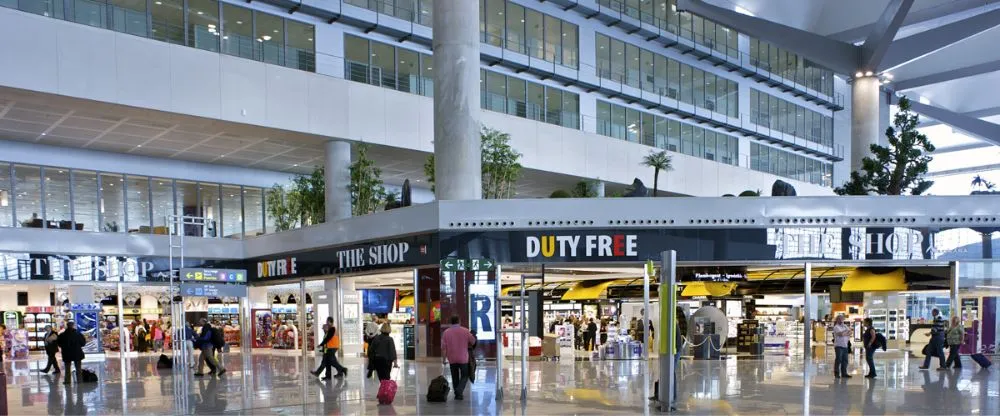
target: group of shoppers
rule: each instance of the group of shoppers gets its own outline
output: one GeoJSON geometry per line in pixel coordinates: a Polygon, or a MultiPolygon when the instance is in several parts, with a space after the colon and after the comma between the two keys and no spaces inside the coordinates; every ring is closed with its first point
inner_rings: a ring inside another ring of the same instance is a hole
{"type": "MultiPolygon", "coordinates": [[[[925,357],[921,370],[928,370],[932,357],[938,357],[939,361],[938,370],[946,370],[951,367],[958,369],[962,368],[959,351],[965,337],[965,329],[958,316],[952,316],[949,326],[936,308],[931,311],[933,317],[929,343],[922,349],[925,357]],[[946,344],[949,349],[949,355],[945,360],[944,349],[946,344]]],[[[851,341],[853,330],[844,321],[844,315],[838,315],[833,326],[835,353],[834,378],[851,378],[847,371],[847,363],[851,348],[851,341]]],[[[866,362],[868,366],[868,373],[865,378],[873,378],[877,377],[874,355],[876,349],[880,347],[878,332],[874,328],[872,318],[864,318],[863,323],[863,329],[862,338],[866,362]]]]}
{"type": "Polygon", "coordinates": [[[140,321],[137,317],[134,322],[130,325],[130,332],[134,338],[134,350],[141,353],[151,350],[154,352],[160,352],[164,351],[165,330],[158,321],[151,324],[145,318],[140,321]]]}
{"type": "Polygon", "coordinates": [[[201,329],[197,336],[189,325],[185,331],[185,336],[200,352],[195,376],[205,376],[204,367],[207,363],[211,374],[222,376],[227,371],[222,364],[225,347],[225,342],[223,329],[221,326],[213,327],[206,318],[200,320],[201,329]]]}
{"type": "Polygon", "coordinates": [[[78,382],[82,382],[82,361],[85,356],[83,349],[86,344],[86,339],[77,329],[74,321],[68,321],[63,332],[58,332],[50,325],[45,328],[44,344],[47,357],[47,365],[40,372],[47,373],[53,368],[56,375],[61,372],[56,355],[61,351],[65,369],[65,375],[64,384],[71,384],[73,371],[71,367],[75,367],[78,382]]]}

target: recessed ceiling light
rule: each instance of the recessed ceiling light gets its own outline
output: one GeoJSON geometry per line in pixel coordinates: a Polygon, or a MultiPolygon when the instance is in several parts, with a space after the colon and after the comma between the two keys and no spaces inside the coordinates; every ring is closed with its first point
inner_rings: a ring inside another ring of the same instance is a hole
{"type": "Polygon", "coordinates": [[[243,22],[241,21],[236,21],[237,24],[243,24],[243,22]]]}
{"type": "Polygon", "coordinates": [[[268,41],[272,39],[271,36],[267,35],[263,35],[265,36],[262,36],[262,38],[264,41],[268,41]]]}
{"type": "Polygon", "coordinates": [[[162,2],[160,1],[156,1],[155,4],[158,5],[162,5],[162,2]]]}
{"type": "Polygon", "coordinates": [[[198,11],[197,13],[198,15],[202,15],[205,14],[201,11],[198,11]]]}
{"type": "Polygon", "coordinates": [[[274,28],[273,33],[279,33],[279,32],[276,28],[275,30],[274,28]]]}
{"type": "Polygon", "coordinates": [[[874,75],[875,74],[871,71],[867,71],[865,74],[866,76],[870,76],[869,77],[874,75]]]}
{"type": "Polygon", "coordinates": [[[224,153],[223,155],[220,155],[220,158],[224,158],[225,157],[224,153]]]}
{"type": "Polygon", "coordinates": [[[140,144],[139,144],[135,147],[140,148],[143,146],[140,144]]]}
{"type": "Polygon", "coordinates": [[[863,73],[859,71],[860,72],[856,72],[855,77],[857,78],[859,78],[865,75],[863,73]]]}

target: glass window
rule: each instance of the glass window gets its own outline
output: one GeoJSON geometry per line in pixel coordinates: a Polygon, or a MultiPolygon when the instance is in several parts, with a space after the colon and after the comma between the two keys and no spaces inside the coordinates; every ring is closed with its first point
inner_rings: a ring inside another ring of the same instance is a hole
{"type": "Polygon", "coordinates": [[[693,130],[693,150],[692,155],[701,158],[705,158],[705,132],[702,128],[694,127],[693,130]]]}
{"type": "Polygon", "coordinates": [[[396,89],[395,70],[395,47],[378,42],[371,42],[372,84],[381,86],[392,89],[396,89]]]}
{"type": "Polygon", "coordinates": [[[563,91],[562,96],[563,101],[562,108],[563,113],[562,120],[562,126],[571,128],[579,129],[580,125],[579,118],[579,96],[574,93],[563,91]]]}
{"type": "Polygon", "coordinates": [[[101,230],[105,232],[125,232],[124,195],[124,181],[122,175],[116,174],[108,174],[102,173],[100,176],[100,193],[99,210],[102,219],[101,230]]]}
{"type": "Polygon", "coordinates": [[[220,186],[217,184],[205,184],[203,183],[199,185],[200,205],[199,203],[200,214],[205,220],[205,237],[220,237],[221,202],[220,193],[220,186]]]}
{"type": "Polygon", "coordinates": [[[16,219],[22,227],[40,228],[44,227],[42,212],[41,187],[41,171],[39,167],[35,166],[15,165],[14,170],[16,219]]]}
{"type": "Polygon", "coordinates": [[[611,51],[609,38],[603,34],[597,33],[596,36],[596,59],[598,74],[599,77],[607,79],[613,79],[611,76],[611,64],[610,55],[611,51]]]}
{"type": "Polygon", "coordinates": [[[613,105],[611,106],[612,116],[612,121],[611,125],[612,137],[623,140],[626,138],[626,112],[624,107],[613,105]]]}
{"type": "Polygon", "coordinates": [[[669,120],[667,130],[667,149],[674,152],[680,152],[680,137],[681,131],[680,123],[676,120],[669,120]]]}
{"type": "Polygon", "coordinates": [[[152,233],[150,213],[150,185],[148,177],[132,176],[126,176],[127,210],[127,216],[128,232],[131,233],[135,232],[147,234],[152,233]]]}
{"type": "Polygon", "coordinates": [[[394,16],[401,19],[408,21],[414,21],[414,0],[395,0],[395,11],[394,16]]]}
{"type": "Polygon", "coordinates": [[[187,0],[188,4],[187,17],[188,21],[187,25],[187,42],[188,46],[206,50],[219,52],[219,29],[218,2],[215,0],[187,0]]]}
{"type": "Polygon", "coordinates": [[[778,128],[777,122],[779,118],[778,116],[780,113],[778,104],[781,100],[773,96],[767,95],[769,102],[769,114],[771,115],[770,120],[770,126],[773,130],[778,128]]]}
{"type": "Polygon", "coordinates": [[[562,125],[562,91],[555,88],[546,88],[546,122],[557,125],[562,125]]]}
{"type": "Polygon", "coordinates": [[[654,74],[654,92],[659,95],[664,96],[666,95],[667,79],[667,59],[663,56],[655,53],[654,59],[655,63],[654,74]]]}
{"type": "Polygon", "coordinates": [[[525,37],[525,12],[524,7],[513,3],[508,3],[506,15],[506,49],[522,54],[526,54],[525,37]]]}
{"type": "Polygon", "coordinates": [[[13,216],[12,207],[14,203],[14,196],[12,190],[13,190],[10,172],[11,166],[5,163],[0,163],[0,227],[9,227],[13,226],[13,216]]]}
{"type": "MultiPolygon", "coordinates": [[[[374,74],[377,71],[369,71],[369,40],[353,36],[347,35],[345,38],[346,76],[349,80],[358,82],[369,83],[378,82],[369,79],[370,72],[374,74]]],[[[378,79],[381,79],[379,74],[378,79]]]]}
{"type": "Polygon", "coordinates": [[[239,186],[234,186],[222,185],[221,189],[222,207],[222,230],[221,235],[225,238],[241,239],[243,235],[243,222],[242,199],[241,190],[239,186]]]}
{"type": "Polygon", "coordinates": [[[647,113],[641,113],[641,133],[642,143],[648,146],[656,146],[655,130],[654,125],[654,115],[647,113]]]}
{"type": "Polygon", "coordinates": [[[626,123],[627,129],[626,140],[630,142],[638,142],[640,133],[641,126],[640,113],[636,110],[628,108],[626,114],[626,123]]]}
{"type": "Polygon", "coordinates": [[[223,28],[222,47],[223,53],[249,59],[254,59],[254,39],[251,10],[235,6],[227,3],[223,3],[223,28]]]}
{"type": "Polygon", "coordinates": [[[640,52],[641,76],[640,80],[642,89],[646,91],[654,93],[656,92],[655,85],[655,70],[653,54],[645,49],[641,49],[640,52]]]}
{"type": "Polygon", "coordinates": [[[693,144],[692,142],[693,126],[686,124],[681,123],[681,153],[689,155],[693,155],[693,144]]]}
{"type": "Polygon", "coordinates": [[[562,22],[562,59],[561,63],[565,66],[575,69],[578,68],[578,60],[579,52],[578,29],[577,25],[565,22],[562,22]]]}
{"type": "Polygon", "coordinates": [[[545,60],[550,62],[559,63],[562,55],[561,47],[562,41],[561,42],[562,34],[560,20],[546,14],[544,18],[545,54],[545,60]]]}
{"type": "Polygon", "coordinates": [[[88,231],[100,231],[99,223],[98,182],[96,172],[87,171],[73,170],[72,175],[73,181],[72,185],[73,189],[72,201],[74,229],[88,231]]]}
{"type": "Polygon", "coordinates": [[[397,70],[398,90],[414,94],[418,94],[419,76],[419,62],[418,53],[413,51],[408,50],[401,48],[397,48],[397,70]]]}
{"type": "Polygon", "coordinates": [[[433,56],[430,55],[420,54],[421,66],[421,94],[429,97],[433,97],[434,89],[433,76],[434,78],[433,67],[433,56]]]}
{"type": "Polygon", "coordinates": [[[611,130],[610,126],[611,122],[611,106],[609,103],[602,101],[597,101],[597,132],[602,135],[611,137],[611,130]]]}
{"type": "Polygon", "coordinates": [[[779,174],[779,151],[776,149],[769,149],[768,153],[769,155],[769,165],[768,163],[769,168],[768,172],[774,174],[779,174]]]}
{"type": "Polygon", "coordinates": [[[728,113],[730,117],[740,117],[739,102],[739,87],[736,81],[727,80],[728,88],[728,113]]]}
{"type": "Polygon", "coordinates": [[[739,151],[739,141],[736,137],[728,136],[728,140],[729,144],[728,148],[729,154],[730,164],[735,165],[739,165],[739,158],[740,160],[739,151]]]}
{"type": "Polygon", "coordinates": [[[311,72],[315,70],[315,51],[314,38],[315,26],[292,20],[286,20],[288,36],[287,45],[286,66],[311,72]]]}
{"type": "Polygon", "coordinates": [[[147,21],[147,4],[146,0],[111,0],[112,28],[117,31],[134,35],[145,37],[149,37],[147,21]]]}
{"type": "Polygon", "coordinates": [[[661,149],[667,149],[667,145],[668,119],[661,117],[655,117],[655,127],[654,125],[655,133],[655,141],[654,146],[661,149]]]}
{"type": "Polygon", "coordinates": [[[640,88],[640,57],[639,48],[631,44],[626,44],[625,48],[626,52],[625,54],[626,62],[626,84],[634,88],[640,88]]]}
{"type": "Polygon", "coordinates": [[[716,145],[716,132],[708,130],[704,130],[704,138],[705,158],[714,161],[722,159],[718,157],[716,145]]]}
{"type": "Polygon", "coordinates": [[[255,53],[255,58],[264,62],[279,65],[283,65],[285,60],[284,41],[284,19],[264,13],[254,12],[255,22],[255,39],[257,46],[255,53]]]}
{"type": "MultiPolygon", "coordinates": [[[[176,196],[177,214],[185,216],[199,217],[203,214],[199,211],[198,200],[198,184],[194,182],[175,180],[176,192],[176,196]]],[[[188,225],[184,227],[184,236],[196,236],[200,237],[204,235],[200,226],[188,225]]]]}
{"type": "Polygon", "coordinates": [[[105,0],[96,1],[92,0],[77,0],[73,2],[73,14],[71,20],[86,25],[103,28],[107,28],[107,13],[105,0]]]}
{"type": "Polygon", "coordinates": [[[507,104],[506,109],[507,113],[519,117],[527,117],[526,86],[526,82],[525,80],[512,77],[507,77],[507,104]]]}
{"type": "Polygon", "coordinates": [[[610,43],[611,54],[610,52],[611,72],[609,79],[621,83],[625,84],[625,67],[626,63],[625,50],[625,46],[624,42],[611,38],[610,43]]]}
{"type": "Polygon", "coordinates": [[[151,18],[152,26],[152,38],[158,40],[170,43],[179,44],[184,44],[184,23],[183,0],[160,0],[152,6],[151,18]]]}
{"type": "Polygon", "coordinates": [[[505,19],[504,14],[505,0],[486,0],[484,12],[485,24],[484,43],[495,46],[502,46],[504,25],[505,19]]]}
{"type": "Polygon", "coordinates": [[[418,0],[418,8],[419,12],[418,23],[422,25],[428,26],[432,26],[432,18],[433,0],[418,0]]]}
{"type": "Polygon", "coordinates": [[[57,168],[44,168],[45,185],[45,202],[44,217],[49,223],[49,228],[73,229],[70,205],[70,173],[67,169],[57,168]]]}
{"type": "Polygon", "coordinates": [[[485,108],[492,111],[501,112],[506,112],[505,106],[507,94],[506,89],[506,81],[507,77],[501,74],[488,71],[486,73],[486,103],[485,108]]]}
{"type": "Polygon", "coordinates": [[[245,232],[247,236],[258,236],[265,234],[264,223],[264,205],[263,190],[260,188],[253,188],[247,187],[243,189],[244,195],[244,222],[245,232]]]}
{"type": "Polygon", "coordinates": [[[706,107],[705,100],[705,73],[698,69],[693,69],[692,74],[693,100],[693,104],[698,107],[704,108],[706,107]]]}
{"type": "Polygon", "coordinates": [[[527,118],[539,121],[544,121],[544,89],[542,85],[530,82],[527,82],[527,100],[528,98],[527,118]]]}
{"type": "Polygon", "coordinates": [[[167,215],[175,215],[175,206],[173,180],[162,178],[152,178],[151,183],[152,191],[151,195],[152,199],[153,215],[152,222],[154,227],[153,234],[168,234],[168,224],[167,215]]]}
{"type": "Polygon", "coordinates": [[[711,73],[705,73],[704,85],[705,93],[705,108],[713,111],[717,110],[716,104],[717,100],[717,88],[716,75],[711,73]]]}
{"type": "Polygon", "coordinates": [[[683,102],[690,104],[694,104],[692,85],[692,67],[681,64],[680,90],[681,94],[679,99],[683,102]]]}
{"type": "Polygon", "coordinates": [[[540,59],[544,59],[543,24],[543,15],[540,13],[531,9],[525,9],[526,21],[525,25],[526,31],[526,37],[529,56],[540,59]]]}
{"type": "Polygon", "coordinates": [[[680,92],[680,65],[678,61],[671,59],[667,59],[668,69],[668,74],[667,79],[668,87],[666,95],[672,99],[678,100],[680,97],[679,90],[680,92]]]}

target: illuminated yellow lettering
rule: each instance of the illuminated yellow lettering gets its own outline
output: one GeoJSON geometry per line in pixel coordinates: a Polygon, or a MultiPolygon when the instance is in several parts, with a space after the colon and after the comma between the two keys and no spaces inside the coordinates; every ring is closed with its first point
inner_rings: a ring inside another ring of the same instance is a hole
{"type": "Polygon", "coordinates": [[[555,252],[555,236],[543,236],[541,239],[541,252],[544,257],[552,257],[555,252]]]}

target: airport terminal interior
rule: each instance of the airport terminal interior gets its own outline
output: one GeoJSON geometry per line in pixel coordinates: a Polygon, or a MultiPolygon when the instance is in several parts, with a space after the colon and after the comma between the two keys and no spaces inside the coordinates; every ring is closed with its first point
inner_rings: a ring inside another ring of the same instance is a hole
{"type": "Polygon", "coordinates": [[[0,383],[0,415],[639,414],[1000,415],[1000,379],[996,373],[1000,300],[1000,131],[1000,2],[955,0],[0,0],[0,383]]]}

